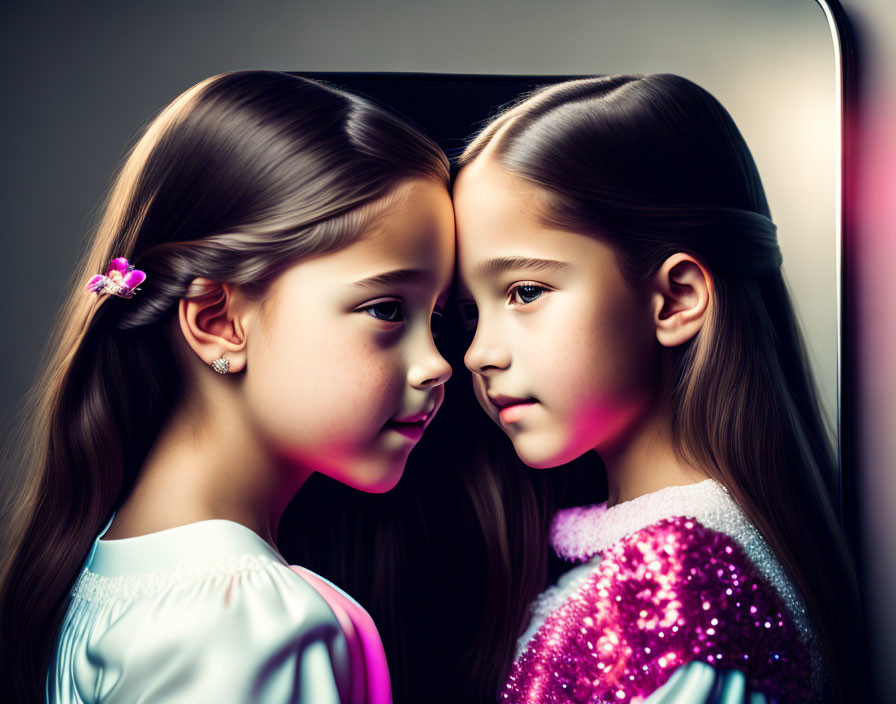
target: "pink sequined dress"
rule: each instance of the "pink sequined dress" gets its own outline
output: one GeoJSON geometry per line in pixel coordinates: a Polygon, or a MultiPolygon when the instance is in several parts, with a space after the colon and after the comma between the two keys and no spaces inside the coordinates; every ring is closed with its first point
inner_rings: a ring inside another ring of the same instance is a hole
{"type": "Polygon", "coordinates": [[[609,508],[604,504],[559,511],[552,526],[552,546],[562,558],[585,563],[571,570],[532,604],[532,623],[519,641],[518,653],[501,696],[501,702],[551,703],[641,701],[663,685],[679,667],[693,661],[708,663],[720,672],[736,670],[744,673],[749,690],[783,702],[811,701],[820,689],[823,675],[818,650],[805,607],[765,540],[723,486],[711,479],[696,484],[667,488],[609,508]]]}

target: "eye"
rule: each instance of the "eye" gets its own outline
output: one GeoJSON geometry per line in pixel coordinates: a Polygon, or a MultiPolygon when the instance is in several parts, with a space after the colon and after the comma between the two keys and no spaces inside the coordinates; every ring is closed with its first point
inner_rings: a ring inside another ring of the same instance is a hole
{"type": "Polygon", "coordinates": [[[457,305],[458,312],[463,326],[467,331],[474,329],[476,326],[478,318],[478,309],[475,303],[470,300],[460,300],[457,305]]]}
{"type": "Polygon", "coordinates": [[[437,309],[433,311],[431,318],[431,330],[434,338],[438,338],[442,332],[443,320],[443,310],[437,309]]]}
{"type": "Polygon", "coordinates": [[[402,301],[390,300],[375,303],[360,309],[378,320],[395,323],[404,321],[404,314],[402,301]]]}
{"type": "Polygon", "coordinates": [[[512,302],[523,304],[529,304],[540,298],[547,289],[542,286],[527,283],[518,285],[512,288],[509,293],[512,302]]]}

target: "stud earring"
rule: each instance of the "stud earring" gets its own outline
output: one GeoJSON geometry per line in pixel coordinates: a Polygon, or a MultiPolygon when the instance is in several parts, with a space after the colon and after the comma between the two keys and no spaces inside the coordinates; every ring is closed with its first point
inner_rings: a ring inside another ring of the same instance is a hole
{"type": "Polygon", "coordinates": [[[224,374],[228,373],[230,364],[226,357],[223,355],[218,359],[214,360],[211,364],[211,366],[217,373],[224,374]]]}

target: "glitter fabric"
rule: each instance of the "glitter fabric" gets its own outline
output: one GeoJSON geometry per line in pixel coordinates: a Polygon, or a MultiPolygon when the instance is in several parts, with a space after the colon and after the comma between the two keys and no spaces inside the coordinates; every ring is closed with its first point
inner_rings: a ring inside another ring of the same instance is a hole
{"type": "Polygon", "coordinates": [[[551,542],[560,557],[574,561],[584,560],[600,554],[619,540],[664,518],[679,516],[694,518],[706,528],[729,536],[743,549],[747,556],[783,599],[795,621],[804,640],[809,641],[813,636],[806,608],[776,557],[757,529],[732,497],[724,486],[711,478],[695,484],[668,487],[608,508],[603,504],[561,510],[556,515],[551,527],[551,542]]]}
{"type": "MultiPolygon", "coordinates": [[[[598,551],[603,558],[567,600],[549,614],[514,663],[501,699],[507,702],[623,702],[655,692],[680,665],[697,659],[721,669],[740,669],[752,690],[790,701],[804,701],[813,698],[813,654],[800,632],[795,614],[738,541],[724,532],[711,529],[691,516],[667,516],[621,536],[598,551]]],[[[555,530],[555,544],[561,552],[572,537],[555,530]]],[[[579,559],[591,556],[580,541],[579,559]]],[[[633,511],[629,506],[619,517],[633,511]]],[[[598,519],[604,521],[611,508],[598,519]]]]}

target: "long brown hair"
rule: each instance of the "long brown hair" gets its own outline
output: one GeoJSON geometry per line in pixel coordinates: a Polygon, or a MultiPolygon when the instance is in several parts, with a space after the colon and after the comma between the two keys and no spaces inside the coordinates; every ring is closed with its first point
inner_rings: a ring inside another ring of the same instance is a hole
{"type": "MultiPolygon", "coordinates": [[[[692,82],[674,75],[631,76],[623,75],[570,81],[539,89],[502,113],[475,137],[458,160],[460,169],[484,153],[502,168],[544,189],[548,204],[544,218],[545,225],[598,236],[613,246],[623,274],[635,285],[643,285],[669,255],[682,250],[702,260],[713,276],[714,294],[708,323],[677,357],[672,420],[678,452],[726,486],[770,544],[802,596],[817,632],[838,701],[855,696],[864,683],[861,666],[861,613],[855,571],[835,508],[838,504],[836,460],[809,371],[805,349],[780,267],[781,259],[764,191],[752,155],[729,114],[713,96],[692,82]]],[[[504,635],[502,653],[506,668],[520,624],[514,623],[504,635]]]]}
{"type": "Polygon", "coordinates": [[[0,576],[0,659],[3,663],[2,701],[42,701],[54,640],[67,606],[67,596],[95,537],[134,486],[138,472],[164,421],[189,392],[167,331],[180,299],[199,294],[189,286],[198,275],[241,286],[249,298],[260,299],[283,269],[306,257],[336,250],[353,242],[380,211],[377,207],[405,180],[423,178],[448,183],[448,160],[433,141],[373,103],[319,82],[273,71],[243,71],[211,77],[186,91],[161,112],[133,147],[113,185],[93,240],[71,278],[68,297],[60,312],[44,366],[22,426],[28,439],[25,455],[26,489],[19,497],[9,529],[11,550],[4,556],[0,576]],[[111,259],[122,255],[148,276],[135,298],[97,297],[83,290],[89,274],[104,272],[111,259]]]}

